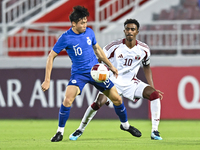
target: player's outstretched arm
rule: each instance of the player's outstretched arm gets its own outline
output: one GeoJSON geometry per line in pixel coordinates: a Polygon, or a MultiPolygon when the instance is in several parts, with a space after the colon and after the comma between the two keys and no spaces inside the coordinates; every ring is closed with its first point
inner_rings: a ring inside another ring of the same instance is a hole
{"type": "Polygon", "coordinates": [[[95,53],[99,60],[100,61],[102,61],[106,64],[116,77],[118,76],[118,71],[112,64],[108,59],[105,54],[101,47],[100,47],[98,43],[96,43],[93,47],[95,53]]]}
{"type": "Polygon", "coordinates": [[[50,85],[50,79],[53,63],[54,58],[58,55],[58,54],[52,50],[51,51],[48,56],[46,64],[45,77],[45,79],[41,86],[43,91],[49,90],[48,89],[50,85]]]}

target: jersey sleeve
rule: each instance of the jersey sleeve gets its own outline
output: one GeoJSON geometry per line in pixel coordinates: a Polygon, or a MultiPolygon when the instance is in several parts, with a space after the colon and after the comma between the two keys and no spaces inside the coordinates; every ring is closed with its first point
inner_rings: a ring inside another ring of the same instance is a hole
{"type": "Polygon", "coordinates": [[[144,51],[146,55],[142,61],[142,63],[145,67],[146,66],[150,64],[150,57],[151,53],[150,55],[150,50],[148,46],[146,44],[147,47],[144,51]]]}
{"type": "Polygon", "coordinates": [[[61,51],[67,47],[68,43],[67,36],[66,37],[65,33],[61,35],[55,44],[53,48],[53,51],[57,52],[55,53],[60,53],[60,51],[61,51]]]}
{"type": "Polygon", "coordinates": [[[120,45],[115,45],[114,42],[114,41],[108,44],[104,47],[103,48],[104,53],[105,53],[107,58],[110,59],[112,59],[114,57],[114,53],[115,51],[119,46],[120,45]]]}

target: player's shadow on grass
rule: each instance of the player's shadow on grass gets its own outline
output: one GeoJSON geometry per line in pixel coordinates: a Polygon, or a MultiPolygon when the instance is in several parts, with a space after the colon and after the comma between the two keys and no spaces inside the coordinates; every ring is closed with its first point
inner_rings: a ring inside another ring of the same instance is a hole
{"type": "MultiPolygon", "coordinates": [[[[134,139],[133,138],[127,139],[126,137],[126,139],[122,137],[118,138],[113,138],[115,137],[111,138],[110,137],[106,138],[81,138],[76,141],[82,141],[86,142],[89,141],[87,142],[95,141],[93,142],[100,141],[104,141],[102,142],[107,141],[133,141],[134,139]]],[[[69,140],[63,140],[67,142],[69,140]]],[[[139,138],[135,138],[135,140],[137,139],[139,138]]],[[[74,142],[76,142],[75,140],[74,142]]]]}

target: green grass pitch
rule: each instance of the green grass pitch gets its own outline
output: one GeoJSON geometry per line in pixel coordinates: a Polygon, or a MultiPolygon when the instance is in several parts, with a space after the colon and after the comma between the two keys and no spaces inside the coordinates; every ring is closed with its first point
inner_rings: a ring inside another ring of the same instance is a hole
{"type": "Polygon", "coordinates": [[[65,130],[64,137],[63,141],[59,142],[50,142],[50,138],[54,135],[57,129],[57,120],[0,120],[0,150],[56,150],[54,149],[63,150],[200,150],[200,120],[161,120],[159,130],[163,139],[162,141],[150,140],[151,124],[151,120],[129,120],[130,124],[138,128],[142,133],[142,137],[138,138],[131,136],[131,134],[127,132],[120,130],[120,122],[117,120],[94,120],[90,123],[81,137],[76,141],[70,141],[68,138],[71,133],[79,126],[80,120],[73,120],[69,119],[66,125],[65,130]]]}

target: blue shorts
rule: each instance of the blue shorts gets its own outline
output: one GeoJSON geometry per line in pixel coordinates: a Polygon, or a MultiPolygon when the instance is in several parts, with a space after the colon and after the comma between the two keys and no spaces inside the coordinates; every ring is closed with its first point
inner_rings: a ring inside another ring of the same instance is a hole
{"type": "Polygon", "coordinates": [[[95,86],[98,90],[102,92],[106,90],[110,89],[114,86],[113,82],[109,79],[102,83],[97,83],[99,82],[94,81],[90,74],[90,73],[81,74],[75,73],[77,74],[72,74],[71,78],[70,76],[70,80],[68,84],[69,85],[74,85],[79,87],[80,91],[79,95],[80,95],[85,85],[85,84],[89,83],[95,86]]]}

